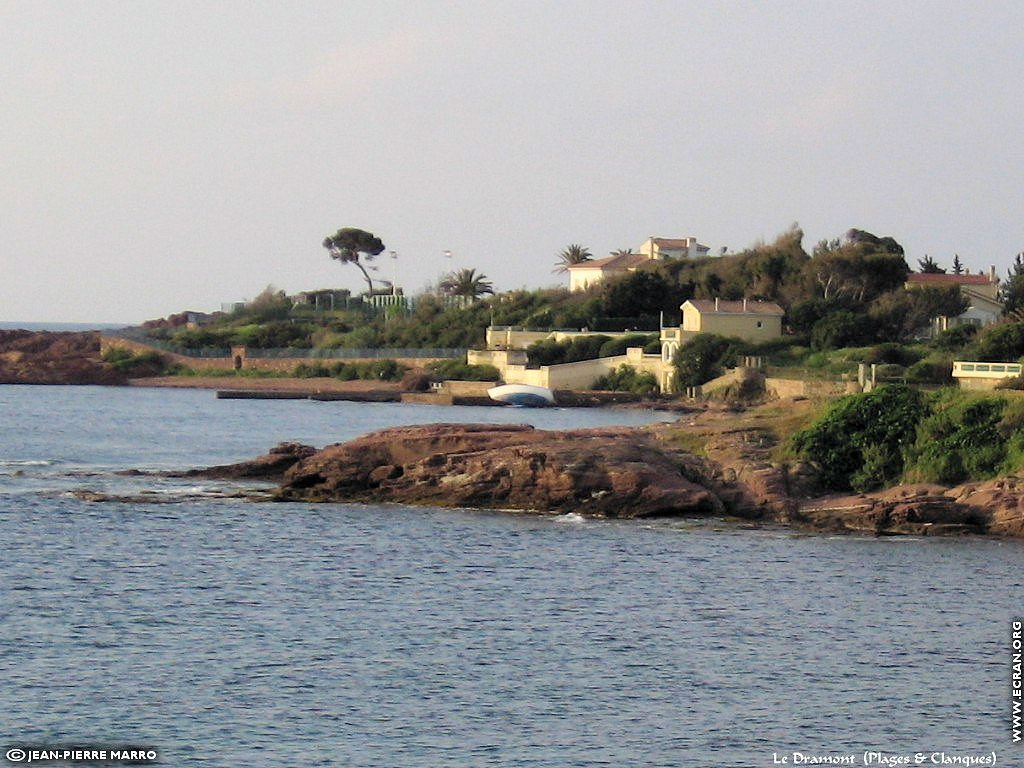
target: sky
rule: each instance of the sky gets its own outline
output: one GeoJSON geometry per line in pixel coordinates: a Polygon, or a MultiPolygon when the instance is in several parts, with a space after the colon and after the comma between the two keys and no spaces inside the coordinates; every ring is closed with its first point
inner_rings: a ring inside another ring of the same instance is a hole
{"type": "Polygon", "coordinates": [[[534,0],[282,2],[57,2],[0,2],[0,321],[133,322],[253,298],[269,285],[287,291],[366,287],[357,268],[330,260],[321,241],[342,226],[370,229],[397,258],[380,258],[378,276],[418,293],[452,268],[475,268],[502,290],[567,284],[553,269],[558,253],[571,242],[586,245],[597,258],[650,237],[695,237],[712,248],[736,250],[773,239],[797,221],[805,233],[805,249],[856,227],[898,239],[913,267],[926,253],[948,267],[955,252],[973,272],[994,265],[1002,276],[1024,244],[1023,45],[1024,3],[683,2],[534,0]]]}

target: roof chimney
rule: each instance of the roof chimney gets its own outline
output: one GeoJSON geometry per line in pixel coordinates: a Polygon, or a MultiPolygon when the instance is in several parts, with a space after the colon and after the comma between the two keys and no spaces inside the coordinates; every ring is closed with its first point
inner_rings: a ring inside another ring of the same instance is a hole
{"type": "Polygon", "coordinates": [[[717,296],[715,299],[715,310],[716,312],[719,311],[719,299],[717,296]]]}

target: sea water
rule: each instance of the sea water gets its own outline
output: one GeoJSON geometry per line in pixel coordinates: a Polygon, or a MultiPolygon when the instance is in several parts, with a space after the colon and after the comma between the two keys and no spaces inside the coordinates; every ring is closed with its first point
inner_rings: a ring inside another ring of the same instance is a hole
{"type": "Polygon", "coordinates": [[[661,417],[644,411],[464,408],[333,402],[217,400],[205,391],[8,386],[0,391],[0,743],[151,745],[166,766],[762,766],[799,755],[928,754],[997,754],[1001,765],[1024,764],[1022,746],[1009,744],[1010,621],[1022,613],[1024,546],[1015,541],[806,535],[779,528],[740,528],[724,521],[607,522],[387,505],[257,503],[230,496],[260,485],[120,476],[125,469],[178,469],[246,459],[285,439],[323,445],[396,424],[461,421],[530,422],[544,429],[640,423],[661,417]],[[107,503],[85,501],[83,491],[112,496],[107,503]]]}

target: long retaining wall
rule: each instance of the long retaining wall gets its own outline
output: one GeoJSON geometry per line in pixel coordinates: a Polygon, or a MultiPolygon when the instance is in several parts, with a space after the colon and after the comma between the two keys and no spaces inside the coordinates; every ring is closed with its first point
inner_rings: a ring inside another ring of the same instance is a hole
{"type": "Polygon", "coordinates": [[[805,397],[833,397],[862,392],[861,388],[856,381],[797,380],[767,377],[765,381],[765,389],[768,395],[780,398],[805,397]]]}
{"type": "Polygon", "coordinates": [[[409,354],[412,350],[394,350],[400,356],[386,357],[380,353],[388,350],[375,350],[373,356],[354,356],[349,354],[333,356],[300,356],[295,357],[279,356],[267,357],[252,355],[246,347],[232,347],[230,355],[213,357],[188,355],[166,350],[140,341],[103,334],[100,339],[101,354],[112,348],[124,349],[135,353],[156,352],[176,363],[192,368],[228,371],[244,369],[280,373],[291,373],[299,364],[327,364],[341,362],[374,362],[383,359],[391,359],[410,368],[421,368],[432,362],[453,358],[451,354],[415,356],[409,354]]]}

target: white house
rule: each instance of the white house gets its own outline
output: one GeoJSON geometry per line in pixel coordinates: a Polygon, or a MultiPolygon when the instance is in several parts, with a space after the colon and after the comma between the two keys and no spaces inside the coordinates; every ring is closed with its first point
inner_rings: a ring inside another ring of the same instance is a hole
{"type": "Polygon", "coordinates": [[[906,289],[958,287],[969,303],[968,309],[962,314],[954,318],[944,317],[935,318],[933,325],[936,333],[963,324],[970,324],[981,327],[997,322],[1001,316],[1003,307],[999,299],[1000,284],[993,265],[987,275],[982,273],[945,274],[913,273],[909,275],[905,284],[906,289]]]}
{"type": "Polygon", "coordinates": [[[640,245],[636,252],[614,255],[601,259],[584,262],[567,267],[570,279],[570,291],[582,291],[593,285],[611,277],[635,271],[650,263],[670,259],[680,259],[704,257],[708,255],[710,247],[700,244],[695,237],[677,238],[666,238],[650,237],[640,245]]]}
{"type": "Polygon", "coordinates": [[[610,256],[602,259],[588,261],[566,267],[570,278],[570,291],[581,291],[608,278],[635,271],[643,266],[652,262],[652,257],[640,254],[631,253],[610,256]]]}
{"type": "Polygon", "coordinates": [[[661,260],[671,258],[695,258],[707,256],[710,250],[708,246],[700,244],[695,237],[675,238],[660,238],[651,236],[638,247],[637,252],[650,258],[661,260]]]}

